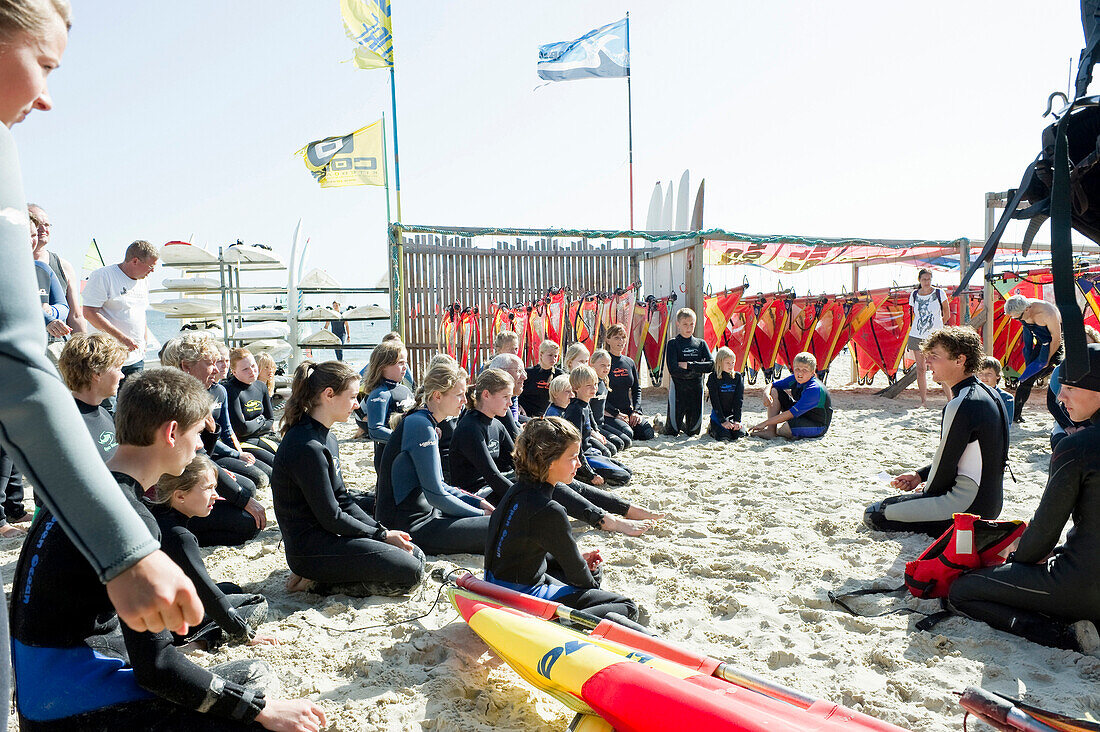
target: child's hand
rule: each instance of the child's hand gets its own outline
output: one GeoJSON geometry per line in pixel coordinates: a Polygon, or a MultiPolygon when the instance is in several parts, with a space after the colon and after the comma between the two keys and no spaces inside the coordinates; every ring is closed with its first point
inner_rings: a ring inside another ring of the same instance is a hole
{"type": "Polygon", "coordinates": [[[601,565],[603,561],[598,550],[592,550],[592,551],[581,553],[590,571],[594,571],[601,565]]]}
{"type": "Polygon", "coordinates": [[[603,485],[605,481],[603,477],[599,475],[595,475],[591,481],[592,485],[597,486],[603,485]]]}

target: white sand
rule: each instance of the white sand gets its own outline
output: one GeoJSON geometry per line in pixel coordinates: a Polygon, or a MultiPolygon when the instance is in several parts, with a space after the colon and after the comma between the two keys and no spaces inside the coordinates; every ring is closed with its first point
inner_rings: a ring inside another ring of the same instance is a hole
{"type": "MultiPolygon", "coordinates": [[[[578,528],[578,542],[600,549],[605,561],[605,586],[633,596],[648,610],[650,626],[664,636],[791,687],[844,704],[897,725],[922,732],[961,729],[962,712],[955,695],[970,684],[1023,697],[1046,708],[1077,716],[1100,713],[1100,660],[1039,646],[965,619],[951,618],[926,634],[913,628],[919,616],[901,614],[869,619],[853,618],[829,603],[827,591],[871,584],[898,586],[905,561],[916,557],[931,541],[924,536],[873,534],[861,525],[863,506],[893,492],[874,477],[881,469],[893,475],[927,463],[938,439],[940,395],[933,409],[920,409],[913,389],[898,402],[877,398],[869,388],[844,388],[846,355],[830,380],[837,412],[825,439],[795,443],[746,439],[732,445],[705,437],[668,439],[636,444],[624,458],[635,471],[633,485],[619,490],[631,500],[672,515],[649,534],[635,539],[578,528]]],[[[491,653],[446,604],[423,620],[377,628],[429,610],[439,586],[427,578],[410,600],[286,595],[282,588],[288,573],[274,521],[257,541],[241,549],[216,548],[206,557],[210,574],[268,595],[273,615],[261,630],[280,639],[279,647],[230,648],[194,657],[204,665],[258,654],[279,668],[285,695],[311,697],[325,709],[333,730],[563,730],[573,715],[554,700],[533,690],[491,653]]],[[[1006,477],[1004,518],[1030,518],[1043,491],[1049,454],[1044,394],[1038,388],[1025,413],[1027,423],[1012,427],[1011,466],[1018,482],[1006,477]]],[[[351,489],[373,488],[371,448],[366,441],[343,441],[344,473],[351,489]]],[[[0,540],[8,592],[20,540],[0,540]]],[[[747,392],[745,422],[750,423],[762,415],[758,385],[747,392]]],[[[437,563],[480,569],[481,557],[456,556],[437,563]]],[[[661,391],[646,396],[650,414],[664,411],[661,391]]],[[[939,603],[907,598],[908,605],[934,612],[939,603]]],[[[346,439],[352,429],[339,425],[337,433],[346,439]]],[[[884,607],[904,602],[887,597],[884,607]]]]}

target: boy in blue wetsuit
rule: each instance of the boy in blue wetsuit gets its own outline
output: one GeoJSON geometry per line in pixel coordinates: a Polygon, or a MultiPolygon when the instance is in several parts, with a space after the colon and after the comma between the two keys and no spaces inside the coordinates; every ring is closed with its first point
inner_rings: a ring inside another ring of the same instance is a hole
{"type": "Polygon", "coordinates": [[[681,308],[676,315],[677,336],[665,345],[665,362],[672,380],[668,393],[668,412],[664,431],[665,435],[676,436],[682,431],[689,435],[699,435],[703,425],[704,378],[713,368],[713,361],[709,349],[704,341],[693,336],[696,325],[696,313],[688,308],[681,308]]]}
{"type": "Polygon", "coordinates": [[[828,430],[833,412],[830,395],[816,376],[816,357],[808,352],[802,352],[794,356],[791,375],[773,383],[765,390],[763,398],[768,411],[768,419],[751,427],[751,431],[769,439],[778,435],[791,439],[822,436],[828,430]]]}

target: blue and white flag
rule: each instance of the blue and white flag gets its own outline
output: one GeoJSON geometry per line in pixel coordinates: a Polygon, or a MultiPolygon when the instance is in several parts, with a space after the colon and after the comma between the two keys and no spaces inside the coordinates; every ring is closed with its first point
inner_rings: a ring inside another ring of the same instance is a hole
{"type": "Polygon", "coordinates": [[[553,43],[540,46],[537,73],[540,78],[549,81],[561,81],[591,78],[625,77],[629,75],[628,19],[624,19],[593,30],[576,40],[553,43]]]}

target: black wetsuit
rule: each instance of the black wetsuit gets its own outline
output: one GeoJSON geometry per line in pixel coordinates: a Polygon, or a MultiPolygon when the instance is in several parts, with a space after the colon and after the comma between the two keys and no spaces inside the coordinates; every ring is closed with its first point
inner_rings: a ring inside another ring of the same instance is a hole
{"type": "Polygon", "coordinates": [[[248,386],[233,376],[230,376],[224,383],[227,394],[227,403],[231,425],[242,446],[250,445],[259,447],[272,452],[278,447],[278,439],[274,433],[274,413],[266,385],[258,379],[248,386]]]}
{"type": "Polygon", "coordinates": [[[451,465],[450,456],[450,450],[454,432],[459,419],[454,417],[451,417],[438,422],[437,427],[439,431],[439,435],[438,448],[440,456],[441,468],[444,480],[448,484],[454,485],[450,470],[451,465]]]}
{"type": "MultiPolygon", "coordinates": [[[[27,536],[15,571],[11,615],[17,703],[21,730],[213,730],[244,729],[264,707],[263,693],[221,677],[191,662],[174,647],[170,632],[136,632],[119,622],[102,581],[48,511],[44,509],[27,536]]],[[[138,498],[143,488],[129,475],[113,473],[128,501],[154,537],[161,537],[155,520],[138,498]]]]}
{"type": "Polygon", "coordinates": [[[562,418],[574,425],[582,436],[580,458],[581,466],[577,474],[582,481],[589,482],[597,475],[601,475],[609,485],[626,485],[631,477],[631,472],[622,464],[607,456],[594,436],[594,425],[589,404],[574,396],[562,414],[562,418]]]}
{"type": "Polygon", "coordinates": [[[732,374],[724,372],[720,375],[712,372],[707,381],[707,388],[712,408],[707,432],[717,440],[735,440],[746,434],[743,428],[731,429],[723,426],[723,422],[740,423],[742,416],[744,385],[743,376],[739,373],[732,374]]]}
{"type": "Polygon", "coordinates": [[[249,451],[255,459],[251,465],[242,459],[241,452],[234,447],[234,435],[227,405],[228,397],[224,386],[216,382],[207,390],[214,401],[212,413],[217,429],[213,441],[204,431],[203,436],[204,446],[212,460],[235,475],[242,476],[246,478],[257,487],[269,481],[274,453],[255,446],[249,451]]]}
{"type": "Polygon", "coordinates": [[[605,415],[616,420],[619,424],[632,430],[632,439],[637,440],[646,440],[653,439],[654,433],[652,425],[644,419],[631,428],[627,419],[632,415],[636,414],[640,415],[641,388],[640,379],[635,363],[630,357],[623,355],[611,355],[611,367],[608,377],[609,394],[605,408],[605,415]]]}
{"type": "Polygon", "coordinates": [[[256,628],[267,618],[267,600],[261,595],[244,593],[236,586],[230,594],[225,591],[226,584],[215,583],[206,570],[196,537],[187,527],[190,519],[175,509],[161,505],[148,506],[161,531],[161,548],[184,572],[194,584],[206,616],[200,624],[191,630],[185,640],[200,638],[216,645],[222,642],[247,642],[254,637],[256,628]]]}
{"type": "Polygon", "coordinates": [[[638,615],[636,603],[624,596],[600,590],[599,573],[590,571],[573,537],[565,509],[551,498],[554,488],[548,483],[537,484],[521,480],[511,487],[492,516],[485,551],[485,580],[522,592],[555,601],[600,617],[613,612],[633,620],[638,615]],[[554,560],[554,569],[549,570],[548,559],[554,560]]]}
{"type": "Polygon", "coordinates": [[[1052,335],[1047,327],[1027,322],[1021,318],[1017,320],[1022,326],[1021,342],[1023,347],[1026,365],[1015,390],[1013,422],[1022,422],[1022,410],[1028,399],[1036,381],[1049,375],[1062,360],[1064,351],[1061,347],[1052,357],[1049,351],[1052,335]]]}
{"type": "Polygon", "coordinates": [[[0,509],[4,518],[9,520],[22,518],[27,512],[23,504],[25,493],[25,487],[22,475],[15,463],[1,447],[0,449],[0,493],[2,493],[2,501],[0,501],[0,509]]]}
{"type": "Polygon", "coordinates": [[[237,546],[249,541],[258,534],[259,528],[253,516],[244,509],[257,491],[256,483],[246,476],[229,470],[213,457],[222,445],[217,433],[204,431],[199,434],[203,444],[202,452],[214,460],[217,480],[216,491],[223,500],[217,502],[208,516],[192,518],[188,526],[202,546],[237,546]]]}
{"type": "Polygon", "coordinates": [[[622,450],[630,447],[632,443],[632,429],[627,425],[606,416],[606,404],[609,393],[608,385],[602,381],[597,381],[597,394],[590,401],[590,407],[592,411],[594,421],[600,432],[610,443],[614,444],[617,450],[622,450]]]}
{"type": "MultiPolygon", "coordinates": [[[[491,493],[485,499],[494,505],[498,505],[515,480],[513,458],[514,441],[505,422],[500,418],[491,418],[477,410],[466,410],[454,432],[454,450],[451,460],[451,484],[472,494],[489,487],[491,493]]],[[[562,505],[570,516],[599,529],[607,512],[625,515],[631,504],[611,493],[575,480],[570,485],[559,484],[555,487],[553,498],[562,505]]]]}
{"type": "Polygon", "coordinates": [[[1004,565],[976,570],[960,576],[951,586],[948,602],[952,608],[1001,630],[1019,635],[1044,645],[1077,650],[1077,643],[1069,625],[1082,619],[1100,624],[1100,575],[1096,572],[1100,559],[1100,430],[1098,413],[1090,426],[1061,440],[1051,458],[1048,481],[1040,503],[1017,548],[1004,565]],[[1064,527],[1071,518],[1074,524],[1062,546],[1057,546],[1064,527]]]}
{"type": "Polygon", "coordinates": [[[964,512],[976,514],[985,519],[996,519],[1001,512],[1003,497],[1003,475],[1008,453],[1009,435],[1007,416],[1002,400],[996,392],[969,375],[952,388],[953,397],[943,409],[940,442],[932,464],[916,472],[926,484],[921,493],[893,496],[866,507],[864,521],[870,528],[882,531],[903,531],[922,532],[937,537],[951,526],[953,513],[964,512]]]}
{"type": "Polygon", "coordinates": [[[83,402],[79,399],[74,399],[77,407],[101,457],[105,462],[111,458],[118,447],[113,416],[104,408],[100,405],[90,405],[83,402]]]}
{"type": "Polygon", "coordinates": [[[408,532],[416,544],[430,554],[477,553],[483,549],[489,519],[480,507],[480,499],[443,482],[436,423],[429,410],[419,409],[405,416],[394,430],[384,452],[378,479],[375,516],[381,523],[408,532]]]}
{"type": "Polygon", "coordinates": [[[366,496],[354,496],[346,490],[340,470],[338,444],[335,435],[308,414],[288,430],[276,454],[272,483],[274,509],[282,532],[288,565],[293,572],[316,583],[318,592],[338,592],[359,596],[404,594],[421,581],[425,559],[420,551],[411,553],[385,542],[386,529],[370,515],[373,509],[366,496]]]}
{"type": "Polygon", "coordinates": [[[367,433],[373,441],[374,455],[374,465],[376,474],[380,467],[383,450],[392,433],[389,426],[391,417],[396,413],[403,413],[412,407],[415,402],[412,391],[403,383],[383,379],[382,383],[375,387],[361,402],[355,413],[356,422],[360,429],[367,433]]]}
{"type": "Polygon", "coordinates": [[[549,388],[549,383],[554,378],[565,373],[564,369],[557,365],[550,369],[545,369],[537,364],[526,369],[526,377],[519,399],[519,405],[527,416],[531,418],[543,416],[547,407],[550,403],[549,388]]]}
{"type": "Polygon", "coordinates": [[[668,412],[664,434],[675,436],[682,431],[689,435],[699,434],[703,425],[702,414],[704,375],[713,369],[713,359],[706,344],[701,338],[677,336],[666,343],[665,358],[666,366],[672,379],[668,393],[668,412]],[[686,362],[687,368],[680,368],[680,362],[686,362]]]}

